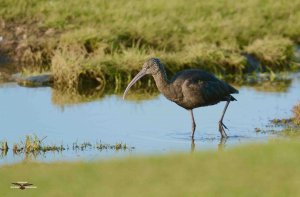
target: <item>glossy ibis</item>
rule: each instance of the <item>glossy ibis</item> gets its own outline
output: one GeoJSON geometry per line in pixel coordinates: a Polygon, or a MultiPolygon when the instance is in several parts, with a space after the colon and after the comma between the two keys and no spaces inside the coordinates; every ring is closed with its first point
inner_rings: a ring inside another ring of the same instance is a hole
{"type": "Polygon", "coordinates": [[[192,138],[194,138],[194,134],[196,126],[193,113],[193,109],[199,107],[207,106],[216,104],[222,101],[227,101],[221,117],[219,121],[219,130],[221,134],[222,138],[227,137],[226,133],[224,128],[228,129],[223,123],[223,118],[230,101],[237,101],[231,94],[238,93],[236,89],[225,82],[218,79],[212,74],[198,69],[189,69],[179,72],[169,81],[167,78],[165,70],[163,65],[158,58],[151,58],[145,62],[142,69],[132,80],[128,85],[123,95],[124,100],[128,91],[133,84],[145,75],[150,74],[152,75],[159,90],[167,99],[174,102],[180,106],[190,111],[191,116],[192,120],[192,138]]]}

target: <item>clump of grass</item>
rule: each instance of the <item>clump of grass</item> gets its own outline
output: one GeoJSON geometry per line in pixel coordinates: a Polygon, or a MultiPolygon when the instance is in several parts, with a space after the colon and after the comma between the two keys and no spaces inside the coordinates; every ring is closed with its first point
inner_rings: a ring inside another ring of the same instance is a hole
{"type": "MultiPolygon", "coordinates": [[[[217,46],[216,44],[202,43],[194,44],[186,47],[181,53],[177,54],[180,56],[176,58],[176,54],[175,54],[168,59],[171,61],[170,65],[175,64],[180,64],[178,68],[189,68],[193,67],[196,68],[200,68],[216,73],[222,73],[220,74],[228,73],[232,73],[241,74],[246,65],[246,61],[245,57],[240,54],[240,51],[232,46],[217,46]],[[170,59],[172,58],[174,62],[170,59]]],[[[174,68],[174,73],[180,69],[174,68]]]]}
{"type": "Polygon", "coordinates": [[[257,39],[251,44],[246,47],[246,52],[255,56],[260,62],[262,67],[273,70],[287,69],[290,65],[290,63],[292,59],[294,51],[293,47],[293,43],[289,38],[285,38],[280,36],[268,36],[261,39],[257,39]]]}
{"type": "Polygon", "coordinates": [[[77,143],[79,142],[74,142],[72,146],[72,149],[78,151],[78,150],[85,151],[85,150],[90,149],[93,147],[91,143],[89,142],[77,143]]]}
{"type": "Polygon", "coordinates": [[[14,58],[17,58],[19,62],[21,62],[26,65],[30,65],[30,67],[29,68],[33,70],[33,72],[37,71],[41,72],[45,70],[49,70],[49,67],[51,62],[51,58],[53,54],[54,48],[55,47],[51,40],[53,41],[53,39],[46,41],[42,39],[40,39],[36,40],[34,37],[33,39],[35,39],[34,41],[28,40],[29,39],[21,40],[17,49],[15,52],[16,53],[16,57],[14,58]]]}
{"type": "Polygon", "coordinates": [[[284,128],[280,133],[282,136],[289,137],[293,138],[300,137],[300,128],[298,127],[286,127],[288,128],[284,128]]]}
{"type": "Polygon", "coordinates": [[[9,149],[8,144],[6,140],[4,140],[0,142],[0,147],[1,151],[7,151],[9,149]]]}
{"type": "Polygon", "coordinates": [[[41,146],[40,151],[45,152],[43,153],[51,151],[52,152],[61,152],[65,150],[65,147],[61,144],[60,146],[56,145],[45,145],[41,146]]]}
{"type": "Polygon", "coordinates": [[[44,153],[50,151],[55,151],[60,152],[66,149],[64,147],[63,145],[58,146],[56,145],[45,145],[42,143],[43,141],[46,137],[42,138],[44,139],[40,139],[35,135],[31,136],[27,135],[25,141],[26,142],[16,143],[13,145],[13,152],[14,154],[18,154],[23,153],[27,155],[30,154],[37,155],[41,153],[42,152],[44,153]]]}
{"type": "Polygon", "coordinates": [[[54,55],[52,59],[52,65],[51,69],[54,76],[55,86],[63,86],[66,88],[80,88],[83,83],[88,83],[97,86],[102,83],[102,86],[105,82],[105,79],[100,67],[96,67],[95,65],[91,65],[89,61],[90,60],[87,56],[87,52],[83,46],[77,45],[70,45],[66,46],[62,46],[56,50],[54,55]]]}
{"type": "Polygon", "coordinates": [[[294,106],[293,111],[294,115],[293,120],[295,124],[300,125],[300,103],[298,103],[298,104],[294,106]]]}
{"type": "Polygon", "coordinates": [[[291,124],[295,126],[292,127],[296,127],[300,126],[300,103],[298,103],[298,104],[294,106],[292,110],[293,112],[293,117],[292,117],[288,119],[275,119],[271,121],[273,124],[286,126],[290,126],[291,124]]]}
{"type": "Polygon", "coordinates": [[[292,118],[284,119],[278,119],[276,118],[272,120],[271,121],[272,124],[284,126],[288,124],[292,123],[293,119],[292,121],[292,118]]]}
{"type": "Polygon", "coordinates": [[[95,148],[96,146],[96,149],[101,151],[104,150],[132,150],[135,148],[133,147],[128,146],[126,143],[117,143],[113,145],[108,144],[104,144],[100,142],[97,142],[95,148]]]}
{"type": "Polygon", "coordinates": [[[83,151],[87,150],[94,149],[101,151],[106,150],[117,150],[115,151],[122,150],[129,150],[129,151],[134,149],[134,147],[131,147],[129,146],[125,143],[107,144],[103,143],[100,141],[98,142],[95,143],[97,144],[93,144],[89,142],[77,143],[79,142],[74,142],[72,146],[72,150],[77,151],[83,151]]]}
{"type": "Polygon", "coordinates": [[[26,136],[25,145],[24,150],[25,148],[25,152],[28,153],[37,151],[41,150],[41,139],[40,141],[36,135],[33,136],[26,136]]]}
{"type": "Polygon", "coordinates": [[[0,142],[0,147],[1,155],[2,157],[7,155],[7,153],[9,149],[8,144],[6,140],[4,140],[0,142]]]}
{"type": "Polygon", "coordinates": [[[13,146],[13,154],[18,154],[23,151],[24,148],[19,145],[20,144],[15,143],[13,146]]]}
{"type": "MultiPolygon", "coordinates": [[[[16,155],[24,154],[26,157],[33,156],[35,158],[41,154],[44,154],[48,152],[62,152],[66,150],[70,150],[68,144],[66,147],[61,144],[62,145],[48,145],[43,143],[43,141],[46,137],[40,139],[35,135],[31,136],[27,135],[25,141],[26,142],[14,143],[12,150],[13,154],[16,155]]],[[[106,150],[113,150],[117,151],[121,150],[126,151],[131,151],[136,148],[134,147],[129,146],[125,143],[121,143],[109,144],[103,143],[100,141],[93,143],[87,141],[80,143],[77,141],[72,144],[71,149],[72,150],[77,152],[78,151],[97,150],[101,151],[106,150]]],[[[1,141],[0,144],[0,148],[1,156],[4,157],[7,155],[8,149],[8,145],[7,141],[1,141]]]]}
{"type": "Polygon", "coordinates": [[[260,128],[255,128],[255,132],[258,133],[262,131],[262,129],[260,128]]]}
{"type": "Polygon", "coordinates": [[[283,136],[292,137],[299,137],[300,135],[300,121],[299,123],[300,117],[300,103],[299,103],[293,107],[293,112],[294,114],[292,118],[284,119],[275,119],[271,120],[271,123],[277,126],[279,126],[283,128],[282,130],[278,132],[279,131],[273,132],[275,133],[283,136]]]}

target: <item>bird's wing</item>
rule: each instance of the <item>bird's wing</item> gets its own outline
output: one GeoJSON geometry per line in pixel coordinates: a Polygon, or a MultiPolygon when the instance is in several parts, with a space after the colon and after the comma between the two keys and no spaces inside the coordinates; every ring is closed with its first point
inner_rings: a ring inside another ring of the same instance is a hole
{"type": "Polygon", "coordinates": [[[186,92],[190,92],[188,93],[196,96],[200,99],[205,103],[208,103],[213,102],[211,103],[217,102],[222,100],[230,94],[230,92],[229,88],[226,83],[219,80],[209,81],[200,79],[196,77],[187,80],[185,87],[186,85],[186,92]]]}
{"type": "Polygon", "coordinates": [[[30,186],[34,185],[30,183],[27,183],[23,184],[23,186],[30,186]]]}
{"type": "Polygon", "coordinates": [[[13,183],[11,183],[11,184],[19,186],[23,185],[22,184],[15,182],[13,183]]]}

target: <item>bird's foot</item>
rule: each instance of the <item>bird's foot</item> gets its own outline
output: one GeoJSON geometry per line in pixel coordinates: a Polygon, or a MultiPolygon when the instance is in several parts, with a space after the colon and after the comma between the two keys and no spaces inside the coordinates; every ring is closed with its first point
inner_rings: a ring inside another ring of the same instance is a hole
{"type": "Polygon", "coordinates": [[[222,138],[227,138],[227,133],[226,135],[225,129],[228,129],[223,123],[222,121],[219,121],[219,130],[221,134],[222,138]]]}

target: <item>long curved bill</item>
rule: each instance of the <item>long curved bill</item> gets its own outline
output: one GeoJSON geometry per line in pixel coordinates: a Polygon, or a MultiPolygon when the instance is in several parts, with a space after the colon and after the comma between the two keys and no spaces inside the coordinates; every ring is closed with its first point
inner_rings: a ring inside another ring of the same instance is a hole
{"type": "Polygon", "coordinates": [[[127,93],[131,87],[132,86],[141,78],[146,75],[146,72],[143,68],[132,80],[128,85],[124,92],[123,97],[124,100],[126,98],[124,97],[128,94],[127,93]]]}

